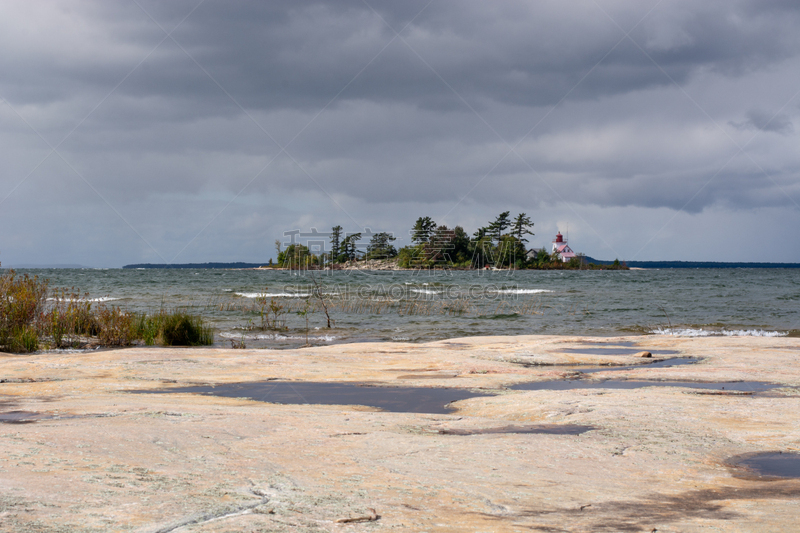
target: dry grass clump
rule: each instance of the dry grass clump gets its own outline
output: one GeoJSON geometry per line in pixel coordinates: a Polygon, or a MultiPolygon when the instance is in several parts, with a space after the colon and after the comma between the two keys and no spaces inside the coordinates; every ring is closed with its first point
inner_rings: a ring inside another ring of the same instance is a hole
{"type": "Polygon", "coordinates": [[[158,325],[158,333],[157,338],[160,344],[167,346],[200,346],[213,344],[213,331],[210,327],[206,326],[202,317],[189,314],[180,310],[176,310],[169,312],[162,312],[154,317],[158,325]]]}
{"type": "Polygon", "coordinates": [[[131,313],[120,308],[91,301],[87,294],[81,295],[64,290],[49,292],[48,281],[26,275],[19,276],[13,269],[0,276],[0,351],[15,353],[24,353],[37,351],[43,343],[52,348],[78,347],[87,344],[110,346],[125,346],[137,343],[149,345],[158,344],[168,346],[197,346],[213,344],[214,335],[212,329],[206,325],[202,317],[190,314],[183,310],[162,310],[155,314],[131,313]]]}
{"type": "Polygon", "coordinates": [[[8,351],[19,352],[34,351],[38,349],[38,330],[37,325],[47,297],[47,282],[27,275],[18,276],[12,270],[0,277],[0,346],[8,351]]]}

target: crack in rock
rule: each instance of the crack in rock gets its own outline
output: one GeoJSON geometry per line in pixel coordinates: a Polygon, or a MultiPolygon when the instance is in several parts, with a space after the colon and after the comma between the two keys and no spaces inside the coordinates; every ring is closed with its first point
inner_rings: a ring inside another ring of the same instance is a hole
{"type": "Polygon", "coordinates": [[[196,513],[167,525],[152,531],[152,533],[169,533],[188,525],[196,525],[212,521],[226,518],[241,514],[269,502],[269,497],[263,497],[256,501],[241,505],[233,509],[228,509],[206,513],[196,513]]]}

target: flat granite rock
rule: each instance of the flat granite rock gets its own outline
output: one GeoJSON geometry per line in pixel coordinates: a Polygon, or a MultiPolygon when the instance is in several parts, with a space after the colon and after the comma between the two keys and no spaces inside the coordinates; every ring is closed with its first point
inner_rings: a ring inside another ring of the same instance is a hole
{"type": "Polygon", "coordinates": [[[606,531],[610,532],[793,531],[800,513],[800,479],[774,474],[762,476],[741,459],[765,454],[783,464],[800,454],[800,339],[740,337],[685,338],[658,336],[600,338],[543,336],[462,338],[430,343],[363,343],[288,350],[249,350],[149,348],[0,357],[0,531],[73,532],[132,531],[136,532],[405,531],[606,531]],[[268,392],[255,399],[168,392],[173,388],[258,382],[358,383],[376,387],[427,387],[471,390],[480,395],[451,403],[448,414],[386,412],[369,406],[271,403],[268,392]],[[630,389],[510,390],[514,384],[555,379],[708,382],[755,381],[782,385],[769,391],[725,393],[669,386],[630,389]],[[647,364],[668,358],[663,352],[700,360],[696,364],[650,368],[647,364]],[[585,346],[611,348],[578,354],[585,346]],[[636,357],[641,350],[653,353],[653,358],[636,357]]]}

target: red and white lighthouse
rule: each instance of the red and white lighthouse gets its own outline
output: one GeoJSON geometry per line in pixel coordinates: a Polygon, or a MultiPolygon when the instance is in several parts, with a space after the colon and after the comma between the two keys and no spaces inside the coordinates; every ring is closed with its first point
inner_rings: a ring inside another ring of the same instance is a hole
{"type": "Polygon", "coordinates": [[[561,258],[563,262],[567,262],[574,257],[576,257],[576,255],[569,247],[567,243],[562,234],[558,232],[555,239],[552,242],[552,253],[558,253],[561,258]]]}

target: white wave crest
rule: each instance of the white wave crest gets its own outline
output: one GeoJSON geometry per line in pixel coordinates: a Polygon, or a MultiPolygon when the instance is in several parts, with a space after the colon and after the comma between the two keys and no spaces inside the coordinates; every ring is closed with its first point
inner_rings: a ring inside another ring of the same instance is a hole
{"type": "Polygon", "coordinates": [[[259,293],[251,292],[245,293],[237,292],[233,294],[241,297],[250,298],[257,298],[264,297],[268,298],[279,297],[302,298],[307,298],[311,296],[311,294],[297,293],[289,293],[285,292],[277,293],[259,293]]]}
{"type": "Polygon", "coordinates": [[[487,291],[501,294],[528,294],[549,293],[556,291],[544,289],[497,289],[499,290],[487,291]]]}
{"type": "Polygon", "coordinates": [[[731,336],[732,337],[780,337],[787,336],[789,332],[758,330],[759,329],[739,330],[708,330],[701,328],[656,328],[650,333],[665,335],[687,337],[731,336]]]}
{"type": "Polygon", "coordinates": [[[441,291],[437,291],[425,289],[411,289],[411,292],[422,294],[430,294],[432,295],[441,294],[441,291]]]}
{"type": "MultiPolygon", "coordinates": [[[[119,300],[121,298],[111,297],[99,297],[97,298],[77,298],[79,299],[66,298],[65,300],[69,301],[86,302],[103,302],[119,300]]],[[[51,297],[50,297],[46,299],[49,301],[56,301],[60,299],[51,297]]]]}
{"type": "MultiPolygon", "coordinates": [[[[218,335],[223,338],[241,340],[239,339],[250,340],[305,340],[305,336],[282,335],[278,333],[271,334],[257,333],[248,333],[243,335],[229,332],[223,332],[218,335]]],[[[331,335],[319,335],[315,336],[309,336],[309,340],[315,340],[329,342],[333,341],[338,337],[331,335]]]]}

